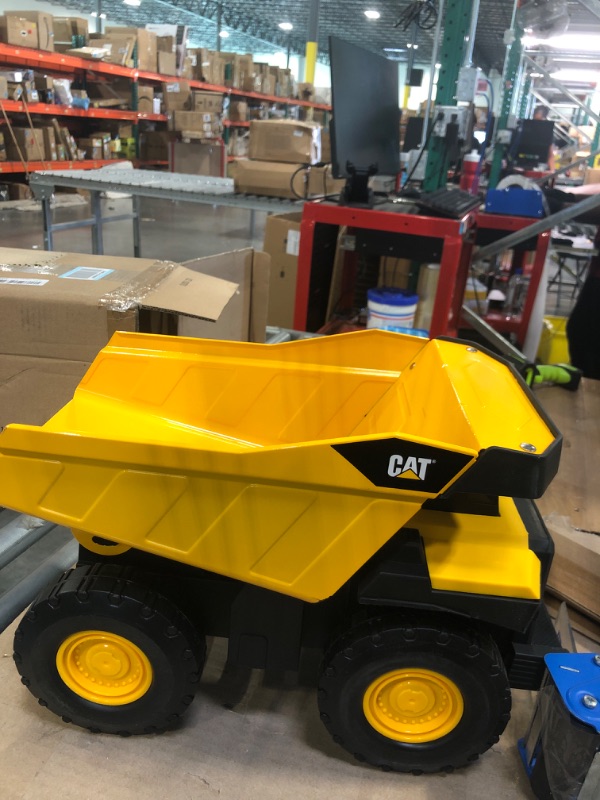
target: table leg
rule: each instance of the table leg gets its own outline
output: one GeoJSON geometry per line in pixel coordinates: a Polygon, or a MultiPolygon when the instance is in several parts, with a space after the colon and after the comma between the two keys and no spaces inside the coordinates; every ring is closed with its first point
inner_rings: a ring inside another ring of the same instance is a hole
{"type": "Polygon", "coordinates": [[[43,226],[44,249],[48,251],[53,251],[53,218],[51,206],[51,197],[43,196],[42,200],[43,226]]]}
{"type": "Polygon", "coordinates": [[[132,199],[133,227],[133,233],[134,255],[136,257],[141,257],[141,198],[137,195],[133,194],[132,199]]]}
{"type": "Polygon", "coordinates": [[[96,190],[91,190],[91,203],[94,222],[92,228],[92,248],[93,254],[103,255],[103,244],[102,215],[100,191],[96,190]]]}

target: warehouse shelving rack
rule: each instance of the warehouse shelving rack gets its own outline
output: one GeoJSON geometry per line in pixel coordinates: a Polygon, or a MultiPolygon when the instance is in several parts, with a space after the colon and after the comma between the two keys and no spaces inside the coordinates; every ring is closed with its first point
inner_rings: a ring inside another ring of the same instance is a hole
{"type": "MultiPolygon", "coordinates": [[[[166,75],[60,53],[39,50],[0,43],[0,65],[30,68],[51,73],[96,75],[105,78],[128,78],[132,83],[132,98],[137,99],[135,88],[139,82],[152,83],[170,83],[186,80],[193,89],[211,91],[232,97],[251,99],[288,106],[297,106],[326,111],[332,110],[328,105],[300,99],[259,93],[170,75],[166,75]]],[[[168,122],[168,115],[148,113],[137,110],[127,110],[91,107],[86,110],[53,104],[37,103],[26,104],[19,101],[3,100],[2,105],[7,113],[28,113],[33,116],[44,115],[75,119],[130,121],[135,125],[143,121],[164,123],[168,122]]],[[[29,162],[26,171],[22,162],[0,162],[0,173],[21,173],[43,169],[94,169],[114,161],[83,160],[85,161],[29,162]]],[[[250,123],[225,120],[225,128],[248,128],[250,123]]],[[[138,162],[140,166],[166,166],[167,162],[138,162]]],[[[231,157],[228,161],[237,160],[231,157]]]]}

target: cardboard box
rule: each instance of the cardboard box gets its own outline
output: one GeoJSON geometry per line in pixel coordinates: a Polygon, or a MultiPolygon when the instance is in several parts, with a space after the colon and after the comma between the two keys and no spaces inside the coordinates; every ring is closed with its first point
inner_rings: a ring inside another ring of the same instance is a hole
{"type": "Polygon", "coordinates": [[[29,200],[33,198],[33,193],[28,184],[20,183],[9,183],[9,194],[10,200],[29,200]]]}
{"type": "Polygon", "coordinates": [[[21,156],[27,161],[43,161],[45,157],[45,150],[43,130],[39,129],[21,128],[13,127],[12,129],[16,141],[16,145],[12,137],[6,139],[6,147],[8,160],[15,161],[21,161],[21,156]]]}
{"type": "Polygon", "coordinates": [[[138,85],[137,89],[138,93],[138,109],[140,112],[152,114],[153,112],[154,90],[152,86],[148,86],[138,85]]]}
{"type": "Polygon", "coordinates": [[[92,33],[89,38],[91,47],[104,49],[106,53],[103,59],[109,63],[117,64],[121,66],[134,67],[134,54],[136,42],[136,37],[130,34],[121,34],[117,33],[105,34],[92,33]]]}
{"type": "Polygon", "coordinates": [[[157,62],[157,34],[145,29],[109,26],[105,29],[107,34],[128,35],[135,37],[137,44],[137,67],[141,70],[155,73],[157,62]]]}
{"type": "Polygon", "coordinates": [[[223,151],[223,145],[219,143],[210,143],[197,141],[181,142],[176,142],[172,145],[173,153],[173,172],[218,177],[222,177],[223,151]]]}
{"type": "Polygon", "coordinates": [[[200,91],[192,91],[191,102],[192,109],[190,110],[216,113],[218,114],[222,113],[224,95],[220,93],[200,91]]]}
{"type": "Polygon", "coordinates": [[[276,80],[275,76],[271,75],[263,75],[261,79],[261,85],[260,92],[266,95],[273,96],[275,95],[276,87],[276,80]]]}
{"type": "Polygon", "coordinates": [[[4,76],[0,76],[0,99],[8,99],[8,81],[4,76]]]}
{"type": "Polygon", "coordinates": [[[101,137],[91,137],[87,138],[79,138],[77,141],[78,147],[85,152],[85,158],[93,160],[102,160],[104,151],[103,148],[103,141],[101,137]]]}
{"type": "Polygon", "coordinates": [[[165,36],[157,35],[157,51],[159,52],[175,53],[175,47],[176,41],[174,36],[165,36]]]}
{"type": "Polygon", "coordinates": [[[291,163],[295,164],[304,163],[314,164],[321,161],[321,127],[309,123],[290,120],[257,120],[250,123],[250,158],[258,160],[291,163]]]}
{"type": "Polygon", "coordinates": [[[44,143],[44,148],[45,156],[47,160],[55,161],[58,160],[58,156],[56,138],[55,130],[51,127],[43,127],[42,131],[44,143]]]}
{"type": "Polygon", "coordinates": [[[4,135],[1,131],[0,134],[0,162],[8,160],[7,159],[7,155],[6,146],[5,142],[4,135]]]}
{"type": "MultiPolygon", "coordinates": [[[[290,184],[293,174],[302,165],[251,160],[236,162],[233,176],[236,191],[243,193],[294,199],[290,184]]],[[[344,180],[334,180],[331,174],[331,168],[327,167],[313,167],[310,172],[308,191],[308,197],[320,196],[326,193],[331,194],[341,191],[345,184],[344,180]]],[[[304,173],[299,171],[294,180],[294,188],[298,194],[303,195],[305,190],[304,183],[304,173]]]]}
{"type": "Polygon", "coordinates": [[[269,258],[264,254],[247,249],[196,260],[168,268],[154,260],[74,254],[62,254],[48,262],[54,274],[40,274],[40,251],[0,248],[1,263],[21,265],[21,271],[3,272],[0,278],[0,427],[13,422],[42,425],[67,402],[96,354],[116,330],[152,332],[235,340],[263,341],[265,336],[269,258]],[[128,288],[132,290],[130,308],[110,307],[111,292],[126,297],[128,288]]]}
{"type": "Polygon", "coordinates": [[[87,19],[78,17],[57,17],[55,16],[53,20],[54,34],[54,47],[56,51],[63,53],[75,47],[86,46],[89,34],[87,19]]]}
{"type": "Polygon", "coordinates": [[[21,21],[24,19],[35,25],[37,29],[37,47],[42,50],[50,51],[54,51],[54,42],[53,15],[49,13],[35,10],[31,11],[16,10],[14,11],[6,11],[4,15],[8,18],[15,18],[21,21]]]}
{"type": "Polygon", "coordinates": [[[159,50],[157,54],[157,72],[161,75],[177,75],[177,61],[175,52],[168,52],[159,50]]]}
{"type": "Polygon", "coordinates": [[[228,119],[233,122],[244,122],[248,120],[248,103],[245,101],[231,101],[228,110],[228,119]]]}
{"type": "Polygon", "coordinates": [[[7,44],[31,48],[38,48],[38,32],[36,22],[29,20],[21,15],[15,16],[9,13],[0,18],[0,41],[7,44]]]}
{"type": "Polygon", "coordinates": [[[166,112],[172,111],[188,109],[191,103],[191,92],[189,82],[181,79],[180,81],[166,82],[162,84],[163,105],[166,112]]]}
{"type": "Polygon", "coordinates": [[[222,130],[222,123],[219,115],[207,112],[195,111],[174,111],[170,120],[169,129],[179,131],[194,131],[212,133],[219,136],[222,130]]]}
{"type": "Polygon", "coordinates": [[[263,250],[270,256],[271,263],[268,301],[267,324],[287,328],[293,329],[300,234],[301,212],[282,215],[269,215],[266,219],[263,250]]]}
{"type": "Polygon", "coordinates": [[[600,168],[588,168],[585,173],[584,184],[593,184],[600,183],[600,168]]]}
{"type": "Polygon", "coordinates": [[[199,48],[196,53],[196,57],[195,78],[206,83],[219,86],[225,86],[225,62],[220,58],[218,53],[203,48],[199,48]]]}
{"type": "Polygon", "coordinates": [[[170,144],[175,138],[175,134],[167,131],[149,131],[141,134],[140,138],[141,158],[146,161],[164,161],[168,162],[170,159],[170,144]]]}

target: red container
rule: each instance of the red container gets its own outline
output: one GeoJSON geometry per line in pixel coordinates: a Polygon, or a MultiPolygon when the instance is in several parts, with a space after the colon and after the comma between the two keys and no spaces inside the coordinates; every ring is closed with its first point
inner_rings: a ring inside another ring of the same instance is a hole
{"type": "Polygon", "coordinates": [[[473,151],[470,153],[465,155],[463,159],[460,183],[460,188],[465,191],[475,194],[477,191],[476,178],[480,157],[478,151],[473,151]]]}

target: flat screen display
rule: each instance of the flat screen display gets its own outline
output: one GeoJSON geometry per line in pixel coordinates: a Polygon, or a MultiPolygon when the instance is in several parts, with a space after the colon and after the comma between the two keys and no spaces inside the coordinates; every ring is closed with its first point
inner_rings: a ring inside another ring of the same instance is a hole
{"type": "Polygon", "coordinates": [[[365,171],[373,167],[377,174],[395,175],[400,171],[399,152],[400,121],[398,63],[337,38],[330,37],[330,49],[332,92],[332,119],[331,133],[333,174],[337,178],[349,178],[348,162],[358,170],[365,171]]]}

